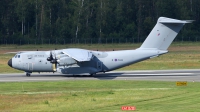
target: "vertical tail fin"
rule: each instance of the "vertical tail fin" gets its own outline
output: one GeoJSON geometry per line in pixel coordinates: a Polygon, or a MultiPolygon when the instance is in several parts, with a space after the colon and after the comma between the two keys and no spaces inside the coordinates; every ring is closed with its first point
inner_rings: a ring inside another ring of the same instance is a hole
{"type": "Polygon", "coordinates": [[[190,23],[194,21],[190,20],[180,20],[163,17],[160,17],[157,22],[157,23],[144,42],[141,46],[140,48],[154,48],[162,50],[167,50],[167,49],[179,32],[185,24],[186,23],[190,23]]]}

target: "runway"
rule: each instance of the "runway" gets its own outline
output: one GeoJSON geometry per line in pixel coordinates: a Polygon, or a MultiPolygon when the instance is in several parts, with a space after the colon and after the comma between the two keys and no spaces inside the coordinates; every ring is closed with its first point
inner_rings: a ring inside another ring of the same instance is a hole
{"type": "Polygon", "coordinates": [[[55,73],[32,73],[30,77],[28,77],[23,73],[2,74],[0,74],[0,82],[21,82],[40,81],[57,81],[61,80],[65,81],[70,80],[140,80],[159,81],[177,81],[200,82],[200,69],[195,69],[193,70],[155,70],[129,71],[115,71],[104,73],[99,73],[91,77],[87,76],[76,76],[63,74],[55,73]]]}

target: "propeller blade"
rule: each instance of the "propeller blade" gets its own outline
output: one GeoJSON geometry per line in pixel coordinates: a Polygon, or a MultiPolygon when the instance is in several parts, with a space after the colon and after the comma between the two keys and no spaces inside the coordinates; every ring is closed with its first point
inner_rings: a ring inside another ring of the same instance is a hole
{"type": "Polygon", "coordinates": [[[50,55],[47,59],[47,61],[52,61],[53,59],[52,51],[50,51],[50,55]]]}
{"type": "Polygon", "coordinates": [[[52,65],[52,70],[55,72],[57,68],[55,63],[53,64],[52,65]]]}
{"type": "Polygon", "coordinates": [[[50,50],[50,59],[53,60],[52,50],[51,52],[50,50]]]}

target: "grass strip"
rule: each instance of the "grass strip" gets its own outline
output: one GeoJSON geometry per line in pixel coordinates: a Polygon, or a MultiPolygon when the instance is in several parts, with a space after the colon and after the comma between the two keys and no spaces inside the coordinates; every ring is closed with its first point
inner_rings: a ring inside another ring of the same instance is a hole
{"type": "Polygon", "coordinates": [[[181,111],[188,112],[193,111],[197,111],[200,109],[199,105],[200,95],[199,82],[188,82],[188,86],[180,87],[182,86],[176,86],[176,82],[170,82],[148,81],[135,81],[121,80],[123,81],[115,80],[108,81],[106,80],[85,81],[83,80],[79,81],[75,81],[70,81],[46,82],[20,82],[4,83],[0,83],[0,111],[28,111],[32,110],[37,111],[65,111],[72,112],[93,111],[97,112],[108,111],[121,111],[121,106],[136,106],[137,111],[146,112],[158,112],[181,111]]]}

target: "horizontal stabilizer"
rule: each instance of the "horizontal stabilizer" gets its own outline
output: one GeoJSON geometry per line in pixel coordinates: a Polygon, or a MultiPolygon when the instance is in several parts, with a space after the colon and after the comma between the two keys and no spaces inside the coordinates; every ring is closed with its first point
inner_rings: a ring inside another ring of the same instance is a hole
{"type": "Polygon", "coordinates": [[[191,23],[195,20],[180,20],[168,18],[164,17],[160,17],[158,20],[159,23],[191,23]]]}

